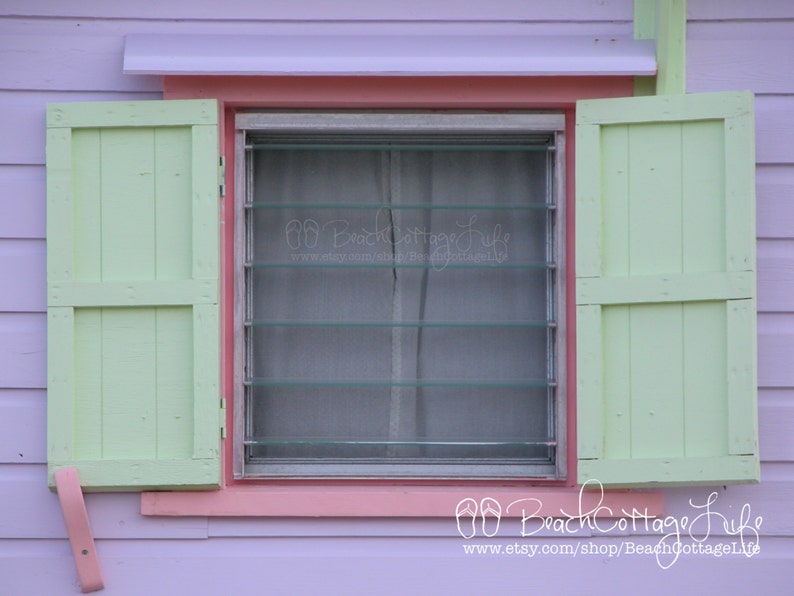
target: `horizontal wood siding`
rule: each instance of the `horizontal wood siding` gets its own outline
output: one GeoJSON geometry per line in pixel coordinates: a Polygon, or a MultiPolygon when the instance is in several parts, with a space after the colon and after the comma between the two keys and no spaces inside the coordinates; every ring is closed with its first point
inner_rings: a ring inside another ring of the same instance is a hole
{"type": "Polygon", "coordinates": [[[247,20],[270,21],[288,20],[303,21],[360,21],[364,20],[385,21],[570,21],[579,19],[597,21],[630,20],[632,16],[632,4],[623,0],[567,0],[565,5],[540,1],[528,2],[521,0],[494,0],[488,3],[461,3],[456,0],[437,0],[429,4],[424,0],[407,0],[397,3],[380,0],[338,0],[330,4],[322,0],[313,0],[297,3],[290,0],[269,0],[265,2],[246,0],[227,1],[222,8],[211,2],[186,0],[170,0],[166,2],[155,0],[141,0],[134,5],[119,3],[108,3],[101,0],[79,0],[66,7],[58,7],[43,3],[31,3],[25,0],[5,0],[0,15],[108,19],[112,18],[151,19],[186,19],[200,21],[247,20]]]}
{"type": "MultiPolygon", "coordinates": [[[[481,593],[546,593],[551,585],[562,593],[620,593],[635,580],[647,594],[689,593],[694,587],[710,593],[786,594],[794,555],[794,520],[789,512],[794,489],[794,193],[794,1],[688,0],[687,91],[692,92],[750,89],[756,93],[759,377],[759,414],[762,484],[719,489],[716,510],[736,513],[747,503],[763,519],[760,555],[751,559],[684,556],[670,569],[662,572],[651,557],[465,556],[452,514],[446,520],[155,518],[141,516],[138,494],[90,494],[86,499],[108,595],[183,593],[214,594],[248,593],[266,585],[270,593],[316,593],[319,585],[330,594],[481,593]]],[[[55,102],[158,99],[161,95],[161,78],[121,74],[125,34],[220,34],[359,33],[598,35],[631,35],[632,0],[496,0],[491,2],[350,0],[336,1],[175,0],[38,2],[6,0],[0,3],[0,171],[0,502],[0,594],[78,594],[79,588],[56,495],[47,489],[46,455],[45,104],[55,102]]],[[[526,540],[513,519],[490,544],[625,543],[629,534],[650,545],[659,541],[643,530],[593,538],[589,530],[565,539],[546,530],[526,540]]],[[[669,515],[693,515],[689,501],[703,503],[713,489],[677,489],[664,491],[669,515]]]]}
{"type": "MultiPolygon", "coordinates": [[[[656,596],[691,593],[694,585],[715,594],[759,594],[778,596],[789,594],[783,580],[794,561],[794,544],[790,538],[769,539],[762,558],[681,557],[669,570],[660,569],[652,557],[550,556],[543,558],[542,573],[527,571],[540,568],[538,560],[523,556],[465,556],[460,539],[402,539],[365,537],[324,540],[310,539],[266,539],[214,538],[212,550],[203,541],[183,540],[97,541],[106,588],[101,595],[114,596],[141,594],[248,594],[266,584],[269,593],[346,595],[369,594],[400,596],[407,594],[518,594],[549,593],[549,575],[553,577],[554,592],[564,594],[624,594],[628,583],[642,584],[643,595],[656,596]]],[[[10,578],[8,586],[12,593],[48,594],[54,585],[61,587],[61,594],[79,594],[79,588],[63,584],[62,578],[74,573],[67,541],[0,541],[0,574],[10,578]]],[[[580,539],[548,541],[550,546],[574,546],[580,539]]],[[[593,544],[621,544],[622,538],[603,540],[593,544]]],[[[651,547],[659,542],[652,538],[637,542],[651,547]]],[[[514,541],[488,541],[506,547],[514,541]]]]}

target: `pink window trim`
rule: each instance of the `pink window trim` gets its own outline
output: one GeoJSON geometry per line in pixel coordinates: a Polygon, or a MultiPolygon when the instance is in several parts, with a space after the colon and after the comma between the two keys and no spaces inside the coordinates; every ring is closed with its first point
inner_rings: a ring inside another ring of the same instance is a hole
{"type": "MultiPolygon", "coordinates": [[[[227,401],[227,437],[223,442],[223,486],[220,491],[143,493],[141,510],[144,515],[414,517],[446,517],[454,514],[456,504],[463,498],[494,498],[505,504],[522,499],[537,498],[542,505],[542,516],[558,516],[577,509],[581,493],[576,485],[575,346],[575,325],[568,325],[567,339],[568,433],[568,482],[535,481],[500,483],[403,482],[398,479],[362,481],[239,481],[232,478],[233,413],[234,281],[233,276],[234,112],[241,108],[288,109],[558,109],[566,111],[567,148],[566,191],[568,213],[573,215],[575,101],[582,99],[633,95],[633,77],[498,77],[476,76],[430,77],[319,76],[315,77],[165,76],[163,96],[167,99],[216,98],[222,105],[221,146],[226,158],[226,197],[222,205],[221,354],[221,382],[227,401]]],[[[659,516],[664,510],[661,493],[620,491],[604,493],[602,504],[614,512],[638,510],[659,516]]],[[[574,295],[574,218],[567,219],[567,284],[569,295],[574,295]]],[[[596,492],[587,491],[582,498],[588,503],[596,504],[596,492]]],[[[573,301],[569,300],[566,315],[569,321],[575,320],[573,301]]]]}
{"type": "Polygon", "coordinates": [[[403,486],[336,485],[332,486],[262,486],[230,487],[220,491],[191,493],[164,492],[143,494],[141,508],[142,515],[179,516],[283,517],[312,517],[387,518],[400,517],[449,518],[455,516],[458,505],[463,499],[473,499],[477,504],[486,498],[494,499],[502,506],[502,517],[569,518],[589,517],[603,519],[636,516],[658,517],[664,513],[663,494],[658,492],[579,490],[575,488],[544,488],[534,487],[523,489],[515,487],[403,486]]]}

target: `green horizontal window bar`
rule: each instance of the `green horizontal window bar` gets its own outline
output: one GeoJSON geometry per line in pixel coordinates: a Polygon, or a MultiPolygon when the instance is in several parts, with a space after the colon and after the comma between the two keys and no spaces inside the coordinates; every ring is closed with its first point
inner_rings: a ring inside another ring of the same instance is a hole
{"type": "Polygon", "coordinates": [[[373,210],[485,210],[491,211],[512,210],[553,210],[557,207],[553,204],[541,203],[496,205],[492,204],[474,204],[470,205],[456,204],[445,205],[429,204],[414,204],[410,203],[400,204],[356,203],[291,203],[286,202],[263,202],[247,203],[243,206],[247,209],[331,209],[360,210],[366,209],[373,210]]]}
{"type": "Polygon", "coordinates": [[[289,321],[271,320],[246,320],[243,324],[247,327],[338,327],[364,328],[381,327],[390,328],[395,327],[420,328],[474,328],[478,329],[487,328],[556,328],[556,321],[496,321],[488,322],[468,321],[464,322],[456,321],[323,321],[297,320],[289,321]]]}
{"type": "Polygon", "coordinates": [[[292,439],[277,439],[254,437],[247,437],[244,441],[244,445],[259,446],[304,446],[308,445],[325,446],[341,445],[350,446],[377,446],[381,445],[386,446],[392,445],[397,446],[450,446],[473,447],[479,446],[486,447],[519,446],[529,447],[544,446],[556,446],[557,442],[552,439],[530,440],[498,440],[488,441],[478,440],[474,441],[452,440],[419,440],[409,441],[368,439],[352,440],[300,438],[292,439]]]}
{"type": "Polygon", "coordinates": [[[329,388],[340,387],[403,387],[415,388],[430,387],[455,387],[462,388],[471,387],[494,388],[547,388],[556,386],[555,381],[540,379],[501,380],[339,380],[285,379],[249,378],[244,381],[244,385],[251,387],[325,387],[329,388]]]}
{"type": "Polygon", "coordinates": [[[465,144],[454,144],[444,145],[385,143],[381,144],[359,143],[257,143],[245,145],[246,150],[322,150],[345,151],[456,151],[460,152],[483,151],[520,151],[535,152],[539,151],[546,152],[553,151],[556,147],[546,144],[481,144],[477,145],[465,144]]]}
{"type": "MultiPolygon", "coordinates": [[[[491,269],[547,270],[556,268],[556,263],[534,263],[512,264],[507,263],[487,264],[469,264],[447,263],[443,261],[428,263],[394,263],[390,262],[376,263],[347,263],[325,262],[290,263],[246,262],[244,266],[248,268],[285,268],[289,269],[310,268],[324,268],[331,269],[335,268],[384,269],[431,269],[435,270],[452,269],[474,269],[478,270],[491,269]]],[[[348,258],[352,255],[344,255],[348,258]]]]}

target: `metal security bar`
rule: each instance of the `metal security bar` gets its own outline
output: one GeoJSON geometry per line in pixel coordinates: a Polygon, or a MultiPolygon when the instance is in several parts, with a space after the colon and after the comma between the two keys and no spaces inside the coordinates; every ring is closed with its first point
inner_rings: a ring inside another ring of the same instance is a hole
{"type": "Polygon", "coordinates": [[[480,131],[451,132],[445,124],[443,145],[436,134],[414,130],[429,118],[423,115],[401,128],[396,119],[389,117],[388,130],[375,133],[357,129],[377,126],[368,113],[365,124],[344,118],[329,130],[305,130],[318,122],[315,114],[304,122],[299,114],[282,118],[273,125],[267,114],[246,114],[238,118],[238,155],[245,156],[244,193],[238,193],[238,213],[244,233],[237,259],[242,280],[240,318],[244,369],[239,377],[244,406],[242,461],[237,476],[366,476],[371,474],[404,476],[561,477],[564,418],[560,364],[563,279],[559,264],[563,262],[561,230],[561,152],[564,146],[559,115],[541,115],[541,123],[555,126],[538,131],[504,117],[493,123],[506,129],[501,136],[486,126],[480,131]],[[393,197],[398,191],[388,189],[389,202],[343,201],[294,202],[288,194],[262,201],[255,190],[268,182],[266,175],[256,171],[255,157],[258,152],[312,153],[345,151],[377,152],[390,169],[382,178],[393,182],[401,155],[441,152],[535,153],[543,156],[543,198],[516,203],[463,203],[401,202],[393,197]],[[347,259],[300,262],[290,253],[270,254],[262,248],[262,218],[287,219],[295,214],[375,212],[392,224],[411,213],[469,213],[476,218],[478,213],[537,214],[537,229],[542,229],[542,259],[533,261],[465,262],[428,258],[421,262],[399,261],[395,251],[381,262],[365,262],[366,253],[351,252],[347,259]],[[332,319],[307,312],[287,317],[260,316],[258,304],[268,300],[267,288],[279,283],[294,283],[297,276],[317,276],[317,293],[335,271],[353,276],[390,275],[396,289],[402,276],[412,275],[436,281],[443,275],[455,275],[456,284],[473,275],[481,284],[484,275],[537,276],[539,291],[525,299],[542,301],[543,311],[522,319],[405,317],[395,296],[391,318],[345,315],[332,319]],[[543,334],[542,375],[482,377],[467,369],[455,378],[434,376],[432,371],[403,371],[403,342],[447,330],[465,334],[543,334]],[[526,400],[543,402],[542,432],[519,436],[450,431],[427,435],[420,419],[410,439],[400,435],[404,417],[404,391],[412,395],[419,390],[426,401],[433,401],[435,392],[448,400],[452,390],[469,400],[475,394],[499,407],[501,400],[514,404],[520,392],[526,400]],[[392,351],[390,376],[341,376],[331,363],[326,376],[316,376],[316,367],[289,367],[285,375],[269,364],[262,347],[287,337],[289,345],[304,345],[307,362],[313,361],[313,338],[338,332],[348,337],[373,332],[373,349],[392,351]],[[284,403],[305,400],[307,405],[345,400],[368,407],[377,400],[388,402],[389,431],[377,436],[362,431],[350,438],[330,427],[323,433],[295,434],[294,427],[277,432],[260,420],[275,416],[284,403]]]}

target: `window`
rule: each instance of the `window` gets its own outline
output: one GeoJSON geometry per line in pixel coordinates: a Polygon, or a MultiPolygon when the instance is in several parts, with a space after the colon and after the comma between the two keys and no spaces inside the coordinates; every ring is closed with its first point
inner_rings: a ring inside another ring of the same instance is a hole
{"type": "MultiPolygon", "coordinates": [[[[485,475],[518,479],[501,485],[522,488],[524,479],[561,477],[562,420],[576,421],[577,481],[598,480],[608,487],[751,482],[758,479],[757,427],[755,421],[755,310],[752,95],[746,92],[604,100],[576,102],[576,293],[567,295],[567,309],[575,304],[576,320],[562,321],[560,273],[547,265],[572,260],[562,252],[563,204],[559,191],[544,195],[557,209],[544,208],[547,244],[545,285],[526,282],[520,292],[537,297],[547,310],[547,381],[555,408],[545,420],[557,445],[544,445],[528,432],[519,446],[503,440],[498,454],[463,452],[438,430],[429,446],[414,438],[392,442],[383,432],[363,456],[358,445],[332,446],[313,435],[304,444],[320,452],[280,452],[282,470],[243,469],[245,414],[226,438],[227,470],[238,475],[341,475],[412,477],[459,478],[484,469],[485,475]],[[565,365],[576,380],[576,411],[563,412],[565,365]],[[560,345],[575,332],[576,360],[562,360],[560,345]],[[414,452],[433,449],[423,460],[414,452]]],[[[76,466],[84,490],[202,489],[221,486],[221,438],[233,370],[244,387],[246,334],[237,332],[241,349],[231,350],[234,266],[229,239],[246,239],[245,225],[232,232],[228,195],[218,221],[218,107],[214,100],[57,104],[48,107],[48,462],[50,471],[76,466]],[[218,259],[218,227],[223,229],[222,267],[218,259]],[[219,353],[219,313],[223,321],[223,350],[219,353]]],[[[307,161],[318,160],[316,171],[347,177],[353,168],[327,166],[345,152],[328,145],[356,144],[356,160],[373,150],[381,167],[382,212],[403,229],[410,210],[393,207],[407,188],[422,188],[425,174],[401,177],[412,152],[437,153],[445,159],[508,156],[517,143],[525,160],[547,154],[546,167],[529,168],[527,189],[543,178],[559,189],[561,134],[552,114],[510,114],[514,128],[488,114],[433,113],[433,118],[458,116],[464,125],[398,127],[422,114],[356,114],[368,127],[354,128],[347,112],[328,117],[324,128],[317,122],[283,124],[273,147],[249,151],[254,165],[259,151],[282,156],[294,145],[307,154],[296,162],[310,191],[319,183],[305,173],[307,161]]],[[[369,272],[373,292],[385,296],[378,312],[356,310],[347,303],[306,317],[311,323],[337,322],[329,331],[310,328],[298,332],[354,333],[350,321],[385,326],[386,355],[372,355],[387,376],[352,376],[340,368],[319,381],[375,380],[392,384],[394,365],[433,356],[405,341],[398,351],[392,339],[423,329],[422,347],[438,329],[423,323],[515,323],[522,311],[444,319],[402,311],[395,326],[395,284],[410,295],[407,274],[427,271],[426,302],[442,298],[429,284],[436,273],[498,275],[501,290],[510,268],[401,267],[386,262],[384,267],[319,268],[320,274],[369,272]],[[376,287],[377,274],[390,271],[392,286],[376,287]]],[[[196,495],[195,506],[235,515],[240,498],[254,514],[277,493],[279,515],[312,514],[317,493],[332,490],[330,483],[261,482],[278,490],[263,493],[229,477],[219,493],[196,495]]],[[[290,242],[299,237],[307,260],[327,249],[322,208],[298,216],[278,207],[247,208],[240,202],[254,229],[247,277],[255,279],[258,260],[277,262],[278,235],[255,229],[256,220],[271,211],[288,221],[317,221],[317,246],[307,246],[314,225],[290,226],[290,242]]],[[[257,321],[293,322],[292,304],[275,301],[263,312],[253,296],[248,315],[238,308],[239,331],[248,317],[251,361],[267,344],[256,345],[257,321]]],[[[542,224],[509,229],[508,257],[538,264],[530,240],[542,224]]],[[[450,209],[413,209],[430,222],[418,237],[456,223],[450,209]]],[[[266,144],[266,135],[252,124],[239,128],[240,148],[266,144]]],[[[400,514],[415,514],[405,483],[382,483],[400,497],[400,514]]],[[[246,180],[245,159],[236,159],[231,138],[224,143],[235,164],[235,187],[242,188],[246,180]]],[[[398,254],[396,240],[349,252],[357,255],[398,254]]],[[[258,195],[265,171],[251,166],[250,203],[271,201],[258,195]]],[[[478,223],[494,225],[503,209],[474,209],[474,201],[461,211],[477,211],[478,223]]],[[[415,378],[446,382],[447,362],[433,360],[433,375],[415,378]]],[[[390,391],[380,400],[409,407],[413,394],[390,391]]],[[[345,209],[340,217],[361,230],[365,210],[345,209]]],[[[504,372],[502,380],[535,379],[532,367],[504,372]]],[[[508,179],[478,167],[465,168],[468,178],[508,179]]],[[[446,496],[421,509],[425,514],[441,515],[446,496]]],[[[541,354],[540,341],[524,340],[528,355],[541,354]]],[[[466,368],[462,380],[494,380],[466,368]]],[[[231,410],[239,416],[244,396],[234,396],[231,410]]],[[[296,369],[283,369],[275,379],[293,379],[296,369]]],[[[168,512],[171,500],[174,496],[154,499],[168,512]]],[[[424,482],[423,500],[438,486],[424,482]]],[[[248,438],[274,437],[257,428],[248,438]]],[[[239,296],[245,298],[246,276],[241,274],[239,296]]],[[[500,290],[497,300],[517,295],[500,290]]],[[[246,272],[244,252],[238,264],[246,272]]]]}
{"type": "Polygon", "coordinates": [[[242,328],[244,419],[244,476],[467,476],[560,478],[564,473],[564,388],[562,382],[562,190],[563,118],[562,114],[362,113],[253,113],[237,115],[239,161],[245,163],[245,181],[238,185],[239,220],[244,224],[238,258],[242,328]]]}

